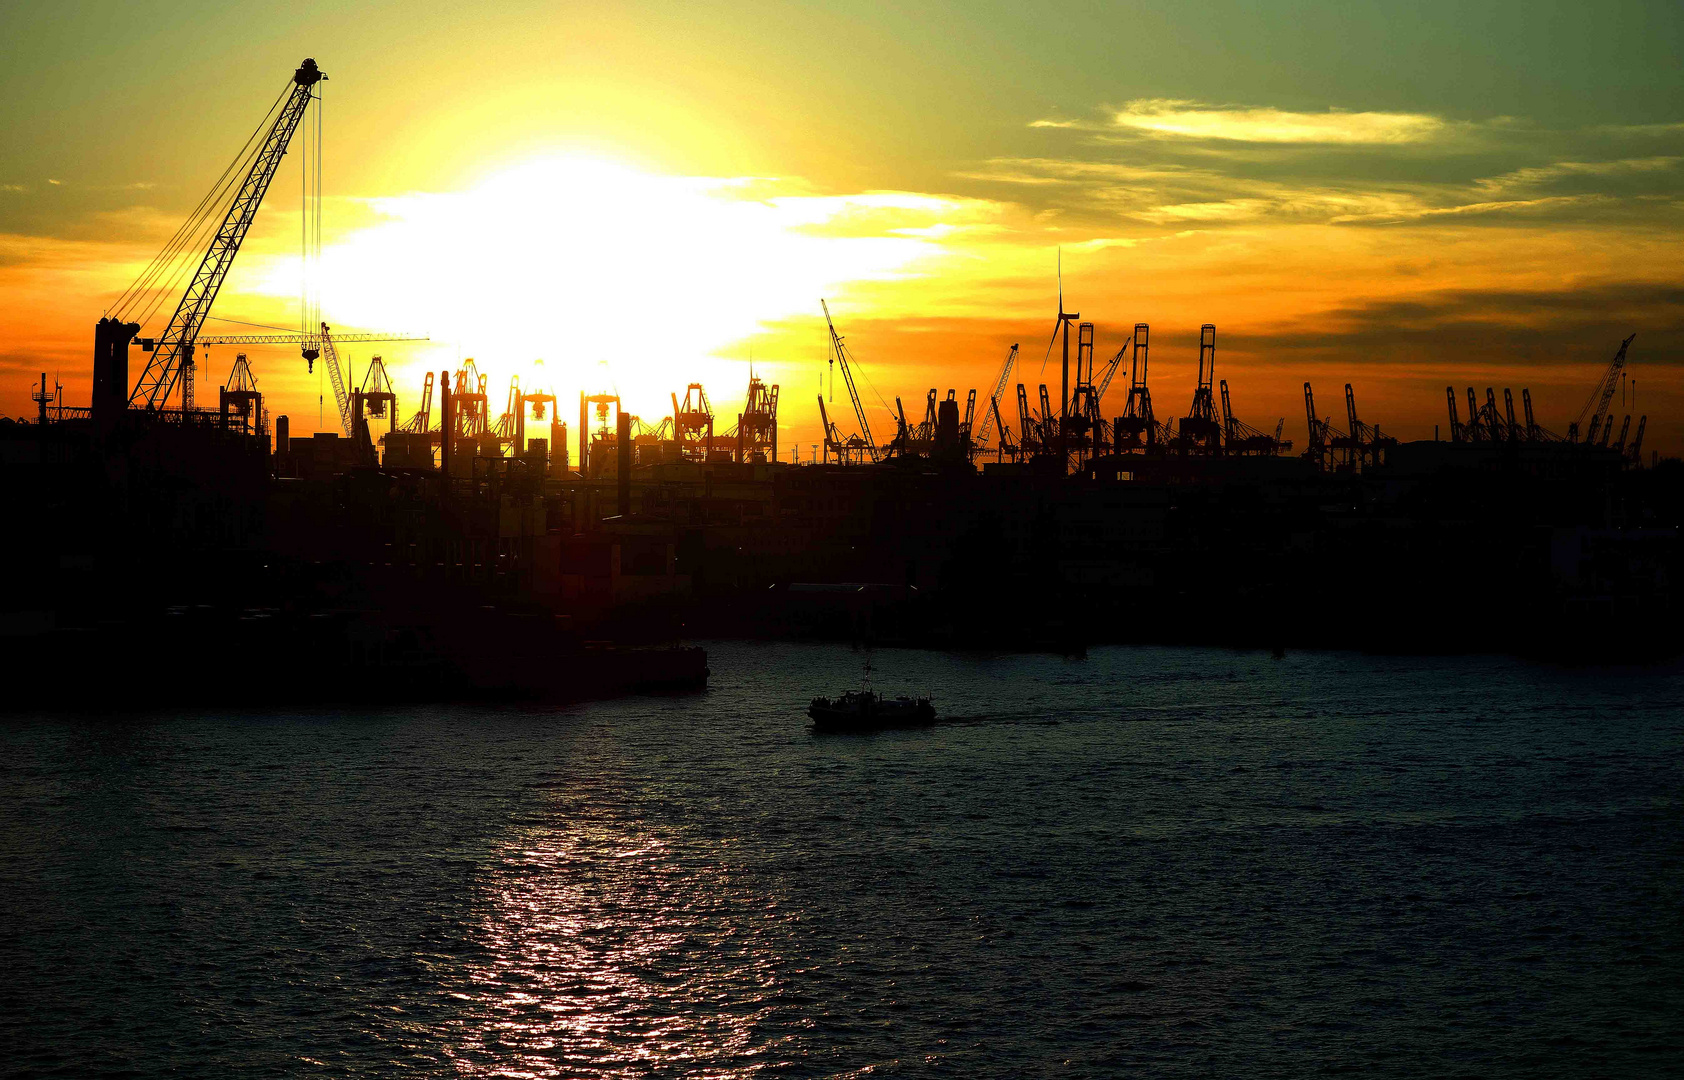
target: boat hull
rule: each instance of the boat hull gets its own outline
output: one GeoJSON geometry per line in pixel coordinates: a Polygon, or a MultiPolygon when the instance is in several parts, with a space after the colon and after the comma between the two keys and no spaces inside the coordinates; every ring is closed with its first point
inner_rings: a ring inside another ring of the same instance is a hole
{"type": "Polygon", "coordinates": [[[880,702],[862,707],[841,706],[815,701],[808,711],[815,732],[830,733],[859,733],[883,730],[927,726],[933,724],[936,718],[933,706],[929,701],[902,701],[880,702]]]}

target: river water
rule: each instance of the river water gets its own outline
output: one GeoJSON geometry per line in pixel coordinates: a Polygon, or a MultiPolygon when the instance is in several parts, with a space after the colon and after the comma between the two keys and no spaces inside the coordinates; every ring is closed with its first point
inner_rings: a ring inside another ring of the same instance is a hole
{"type": "Polygon", "coordinates": [[[0,1073],[84,1076],[846,1076],[1299,1076],[1346,1069],[1376,1076],[1666,1075],[1684,1059],[1684,667],[1581,671],[1495,658],[1403,658],[1186,649],[1101,649],[1081,659],[885,650],[871,655],[877,689],[931,692],[945,721],[934,728],[861,737],[811,735],[801,714],[808,697],[858,684],[863,655],[838,646],[712,643],[709,691],[548,709],[473,707],[4,720],[0,734],[0,1073]]]}

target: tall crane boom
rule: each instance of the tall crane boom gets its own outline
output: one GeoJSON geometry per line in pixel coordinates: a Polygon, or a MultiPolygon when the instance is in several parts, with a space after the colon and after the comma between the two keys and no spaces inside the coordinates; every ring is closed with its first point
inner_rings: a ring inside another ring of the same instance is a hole
{"type": "Polygon", "coordinates": [[[1608,409],[1625,367],[1627,351],[1631,342],[1636,337],[1635,333],[1625,339],[1583,407],[1579,416],[1569,427],[1569,437],[1576,441],[1579,432],[1585,431],[1584,422],[1588,415],[1591,419],[1586,439],[1587,443],[1594,442],[1599,428],[1612,422],[1607,417],[1608,409]]]}
{"type": "Polygon", "coordinates": [[[271,182],[312,97],[315,85],[324,77],[313,59],[306,58],[294,74],[291,94],[276,117],[224,219],[130,395],[129,404],[156,410],[164,405],[182,376],[184,366],[191,365],[194,342],[253,220],[258,207],[271,182]]]}
{"type": "Polygon", "coordinates": [[[860,435],[866,445],[866,450],[873,464],[879,460],[879,452],[869,428],[869,424],[863,404],[856,387],[849,362],[850,356],[835,328],[826,301],[821,298],[821,305],[824,311],[830,336],[833,359],[840,364],[860,429],[860,435]]]}
{"type": "Polygon", "coordinates": [[[1019,350],[1019,344],[1014,343],[1008,353],[993,391],[989,399],[990,407],[985,409],[981,429],[973,443],[979,445],[986,444],[995,421],[996,410],[993,405],[1005,390],[1019,350]]]}
{"type": "Polygon", "coordinates": [[[322,356],[328,369],[329,379],[335,394],[342,426],[347,436],[354,437],[352,412],[345,382],[345,376],[342,372],[334,341],[330,334],[328,324],[322,323],[320,338],[322,356]]]}

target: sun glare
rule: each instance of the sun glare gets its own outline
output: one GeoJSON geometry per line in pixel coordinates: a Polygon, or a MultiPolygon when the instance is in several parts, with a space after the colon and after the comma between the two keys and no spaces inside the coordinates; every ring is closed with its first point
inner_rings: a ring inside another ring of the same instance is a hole
{"type": "MultiPolygon", "coordinates": [[[[817,312],[818,299],[854,283],[916,274],[941,255],[944,220],[968,211],[959,202],[893,193],[817,196],[781,180],[666,177],[602,159],[566,156],[534,161],[498,174],[461,193],[412,194],[370,201],[380,223],[346,235],[324,253],[322,288],[332,313],[345,325],[420,329],[478,359],[483,370],[525,373],[539,356],[557,389],[598,388],[605,376],[635,410],[667,406],[667,394],[694,379],[729,381],[718,389],[729,393],[742,372],[747,340],[779,320],[817,312]]],[[[812,365],[822,348],[816,338],[812,357],[756,356],[775,378],[780,364],[812,365]]],[[[277,267],[271,292],[296,294],[296,271],[277,267]]]]}

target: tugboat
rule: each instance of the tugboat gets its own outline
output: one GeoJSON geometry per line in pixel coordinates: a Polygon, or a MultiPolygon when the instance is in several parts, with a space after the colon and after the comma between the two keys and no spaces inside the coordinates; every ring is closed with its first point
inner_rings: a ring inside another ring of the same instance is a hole
{"type": "Polygon", "coordinates": [[[848,691],[838,698],[814,697],[808,710],[815,733],[856,733],[904,727],[926,726],[934,723],[936,716],[931,699],[927,697],[903,697],[889,698],[878,695],[870,687],[868,662],[865,686],[859,691],[848,691]]]}

